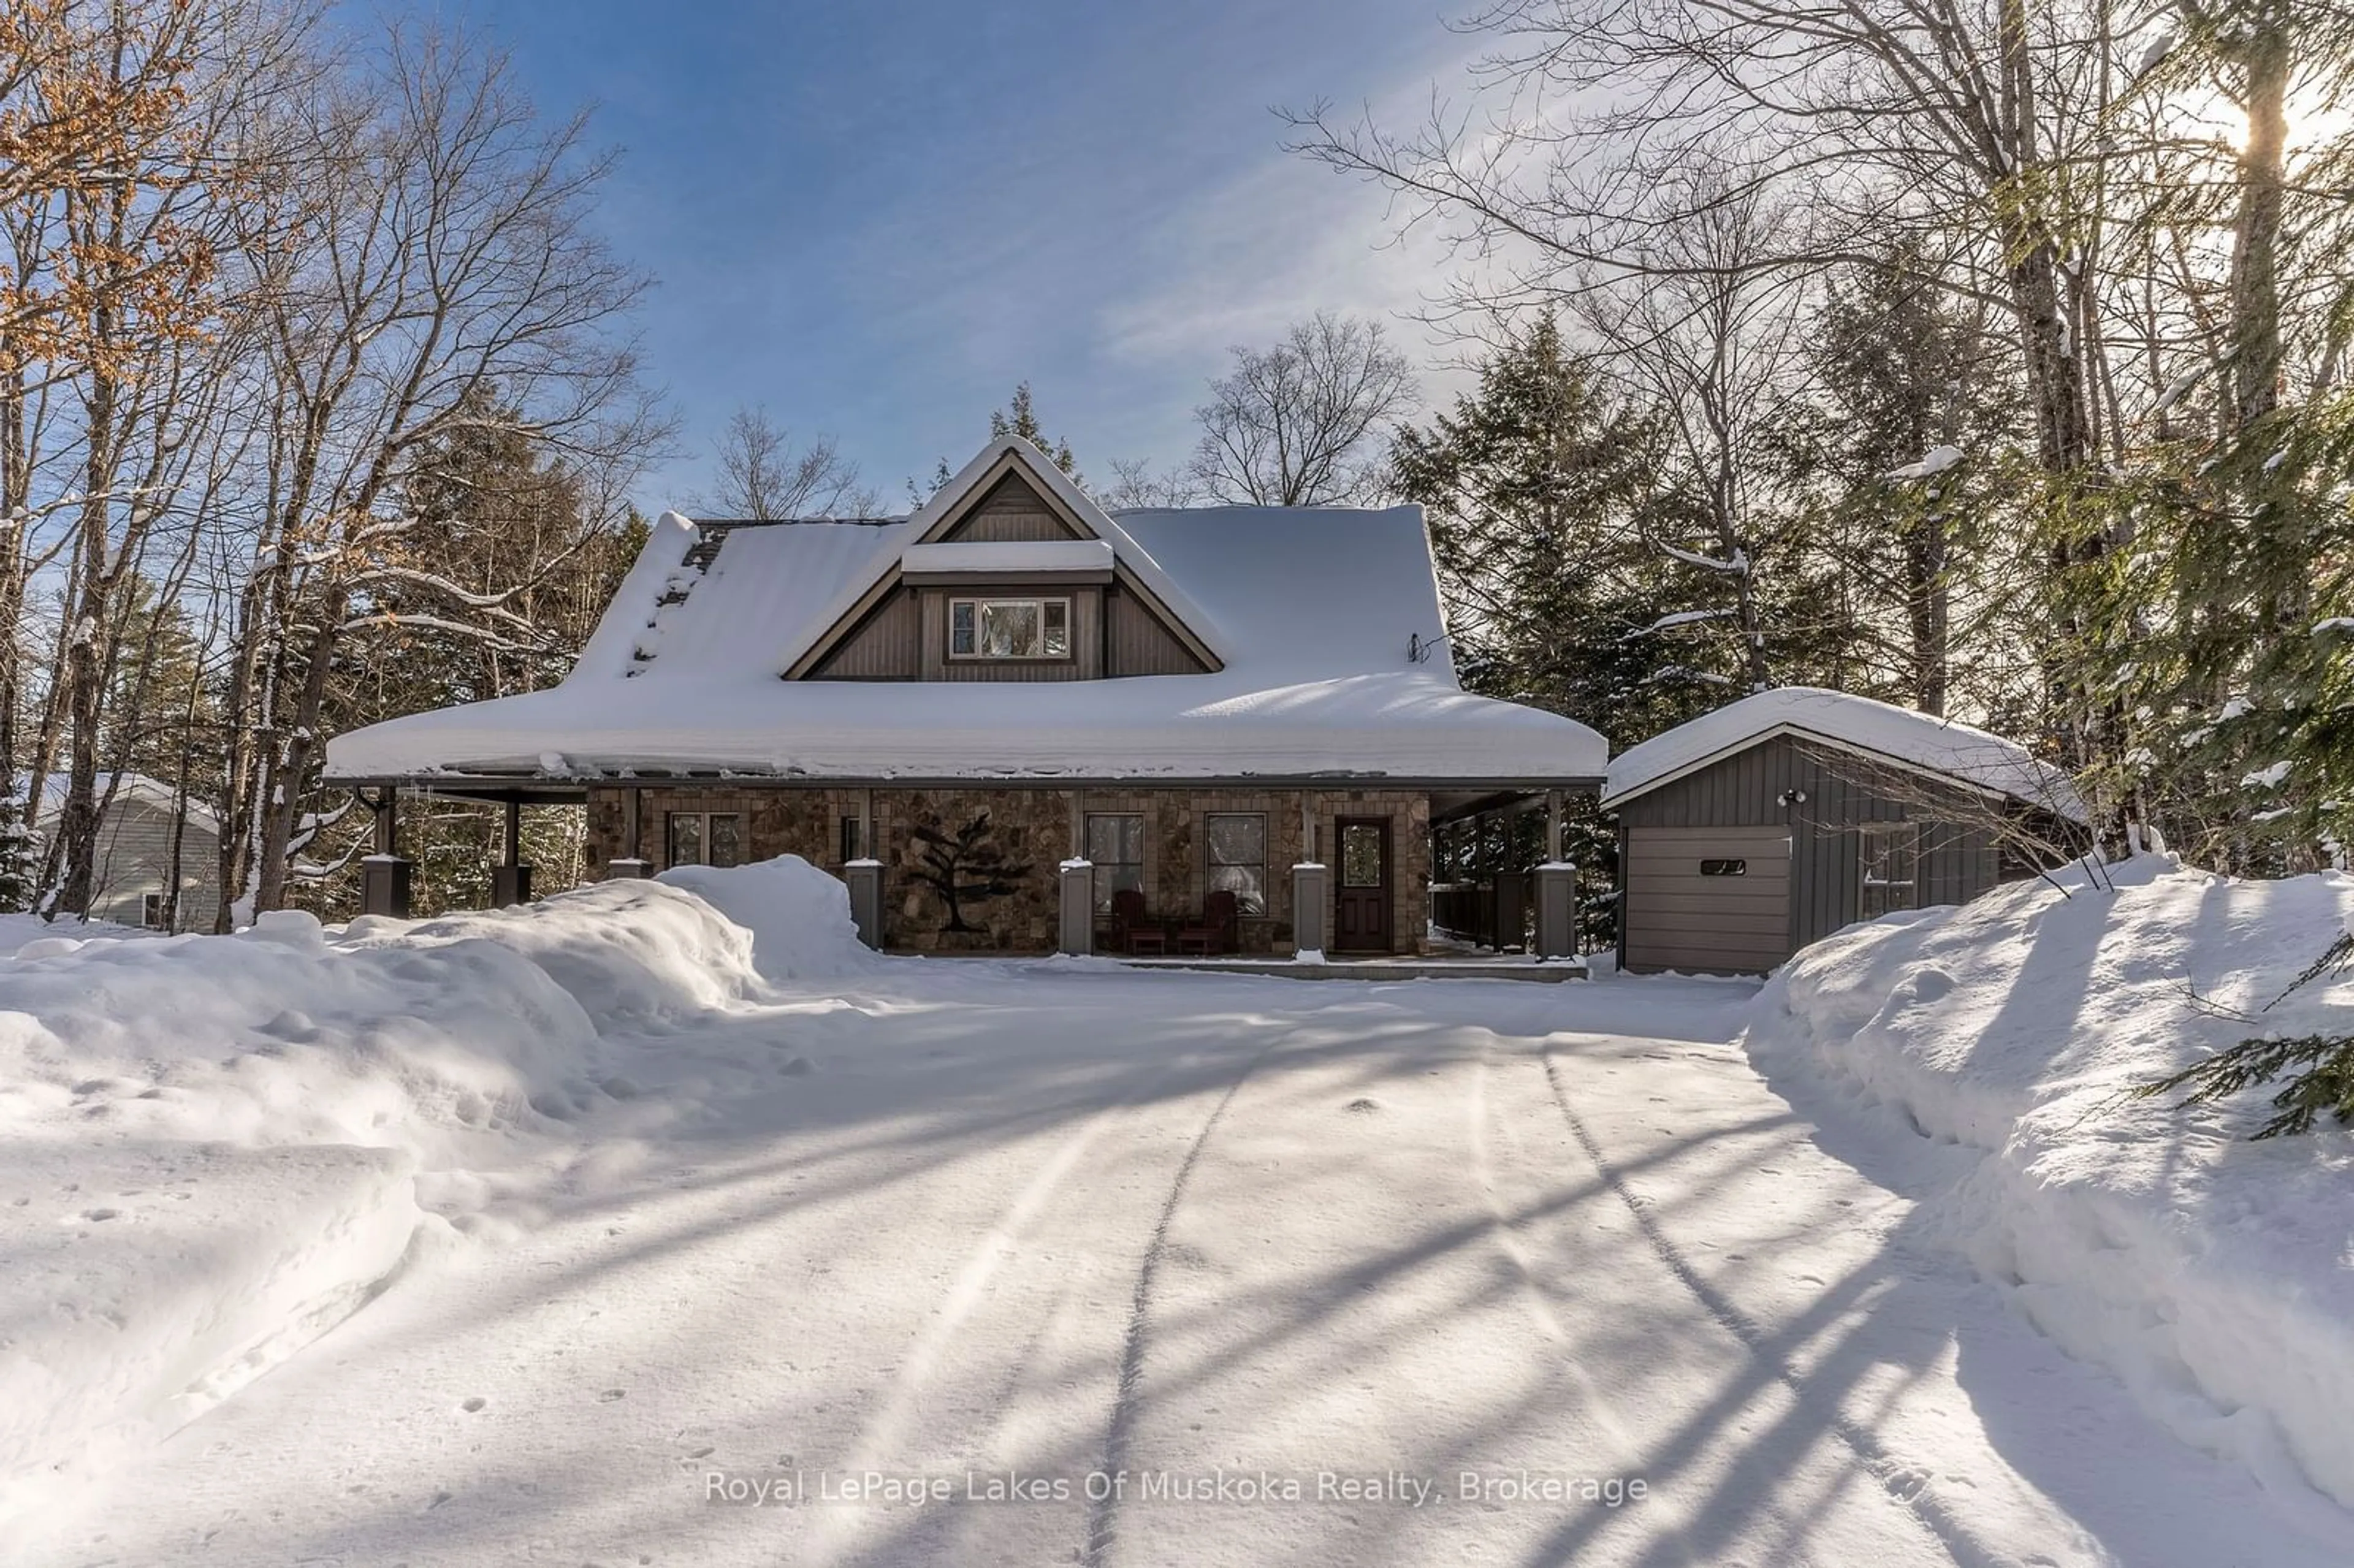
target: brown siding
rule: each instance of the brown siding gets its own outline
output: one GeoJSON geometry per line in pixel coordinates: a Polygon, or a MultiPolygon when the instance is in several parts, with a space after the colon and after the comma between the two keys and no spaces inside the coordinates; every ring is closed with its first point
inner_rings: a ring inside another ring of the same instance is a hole
{"type": "Polygon", "coordinates": [[[1769,969],[1790,955],[1791,835],[1786,828],[1765,827],[1638,827],[1629,829],[1626,843],[1625,961],[1631,971],[1678,969],[1708,972],[1750,972],[1769,969]],[[1707,859],[1740,860],[1747,869],[1740,877],[1701,876],[1700,864],[1707,859]]]}
{"type": "Polygon", "coordinates": [[[1033,488],[1017,474],[1010,474],[996,484],[942,537],[942,541],[1009,542],[1064,540],[1078,536],[1033,488]]]}
{"type": "Polygon", "coordinates": [[[896,587],[855,630],[810,674],[812,679],[857,680],[911,680],[919,677],[921,663],[921,629],[917,596],[909,589],[896,587]]]}
{"type": "Polygon", "coordinates": [[[1107,673],[1116,676],[1205,673],[1204,665],[1134,595],[1115,589],[1108,598],[1107,673]]]}
{"type": "MultiPolygon", "coordinates": [[[[1789,887],[1792,946],[1799,948],[1861,917],[1861,823],[1909,821],[1922,825],[1918,899],[1923,906],[1967,902],[1996,885],[2000,870],[1991,819],[2002,807],[1967,789],[1893,769],[1836,750],[1808,747],[1789,736],[1775,736],[1625,803],[1619,813],[1635,838],[1647,829],[1776,826],[1787,828],[1792,840],[1789,887]]],[[[1629,874],[1629,899],[1641,896],[1629,874]]]]}

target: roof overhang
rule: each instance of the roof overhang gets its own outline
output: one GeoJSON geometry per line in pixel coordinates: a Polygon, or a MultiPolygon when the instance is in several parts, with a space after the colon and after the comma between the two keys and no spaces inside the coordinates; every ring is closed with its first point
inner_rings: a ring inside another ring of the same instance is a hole
{"type": "Polygon", "coordinates": [[[1600,776],[1434,777],[1368,772],[1331,772],[1299,774],[1244,773],[1223,775],[1116,774],[928,775],[782,775],[693,771],[663,772],[638,769],[627,774],[555,779],[535,775],[440,772],[415,775],[332,778],[323,781],[332,788],[393,788],[422,794],[498,800],[518,798],[553,803],[584,801],[591,789],[625,789],[724,788],[737,789],[860,788],[907,789],[1006,789],[1274,788],[1312,789],[1406,789],[1495,798],[1553,789],[1579,791],[1599,790],[1600,776]]]}

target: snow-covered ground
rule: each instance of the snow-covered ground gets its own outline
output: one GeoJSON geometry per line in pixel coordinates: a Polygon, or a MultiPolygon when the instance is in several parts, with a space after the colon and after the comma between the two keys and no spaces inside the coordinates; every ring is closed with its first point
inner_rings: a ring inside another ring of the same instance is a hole
{"type": "Polygon", "coordinates": [[[9,1563],[2342,1563],[2354,1517],[2299,1480],[2182,1444],[2109,1372],[2070,1359],[1958,1252],[1946,1190],[1981,1160],[1838,1093],[1818,1040],[1758,1048],[1770,1085],[1734,1042],[1753,1006],[1789,1022],[1789,991],[1706,981],[1313,983],[1070,961],[875,960],[854,947],[837,885],[793,863],[663,884],[610,885],[514,913],[328,932],[288,917],[249,936],[52,944],[0,967],[0,1527],[9,1563]]]}
{"type": "Polygon", "coordinates": [[[2354,1504],[2354,1134],[2327,1124],[2312,1136],[2249,1141],[2270,1110],[2263,1092],[2189,1114],[2121,1096],[2250,1035],[2347,1032],[2354,980],[2324,978],[2283,996],[2354,919],[2354,877],[2333,874],[2272,882],[2232,882],[2148,856],[2117,868],[2115,891],[2086,887],[2083,876],[2011,885],[1963,909],[1933,911],[1851,928],[1801,954],[1767,987],[1746,1038],[1752,1055],[1783,1088],[1796,1078],[1893,1112],[1949,1150],[1935,1213],[1946,1236],[2059,1343],[2120,1375],[2145,1410],[2189,1442],[2242,1462],[2283,1496],[2315,1488],[2354,1504]]]}

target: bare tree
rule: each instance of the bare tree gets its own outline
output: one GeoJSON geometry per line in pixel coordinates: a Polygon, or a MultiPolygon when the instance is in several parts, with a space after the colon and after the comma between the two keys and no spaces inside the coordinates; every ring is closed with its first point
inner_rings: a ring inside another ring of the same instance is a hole
{"type": "Polygon", "coordinates": [[[1381,323],[1320,313],[1308,322],[1295,324],[1280,343],[1263,350],[1235,347],[1230,374],[1211,383],[1212,399],[1195,411],[1204,430],[1191,470],[1204,492],[1217,501],[1289,506],[1343,504],[1370,501],[1386,487],[1385,425],[1411,411],[1418,400],[1414,372],[1404,355],[1386,343],[1381,323]]]}
{"type": "Polygon", "coordinates": [[[1096,493],[1096,499],[1108,511],[1182,508],[1200,499],[1201,490],[1191,470],[1183,466],[1156,471],[1148,459],[1112,459],[1113,482],[1096,493]]]}
{"type": "MultiPolygon", "coordinates": [[[[589,217],[610,159],[587,147],[582,118],[546,123],[516,86],[505,58],[461,35],[395,31],[361,69],[357,87],[302,103],[292,128],[301,176],[262,189],[241,257],[266,344],[266,459],[254,482],[268,502],[254,529],[250,570],[237,587],[226,705],[232,715],[223,856],[224,913],[281,905],[292,863],[328,814],[312,800],[331,684],[351,644],[398,637],[408,626],[535,649],[546,636],[517,607],[550,562],[514,562],[515,579],[486,591],[436,571],[432,537],[449,520],[419,513],[409,470],[436,442],[466,430],[517,432],[579,473],[630,471],[666,432],[637,380],[633,351],[620,323],[645,281],[609,254],[589,217]]],[[[620,483],[598,482],[593,493],[619,497],[620,483]]]]}
{"type": "Polygon", "coordinates": [[[720,471],[717,490],[702,503],[716,517],[766,521],[804,516],[866,516],[880,512],[879,498],[860,483],[858,464],[842,455],[832,436],[820,435],[806,447],[797,448],[788,431],[773,423],[762,408],[737,408],[714,447],[720,471]]]}

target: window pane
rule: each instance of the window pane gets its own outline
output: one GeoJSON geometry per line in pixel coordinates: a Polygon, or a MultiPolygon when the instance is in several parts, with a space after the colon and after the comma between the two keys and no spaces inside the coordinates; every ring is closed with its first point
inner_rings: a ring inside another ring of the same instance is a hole
{"type": "Polygon", "coordinates": [[[1260,916],[1266,913],[1262,868],[1257,865],[1212,864],[1208,873],[1208,885],[1211,889],[1233,892],[1236,896],[1239,913],[1248,916],[1260,916]]]}
{"type": "Polygon", "coordinates": [[[1067,601],[1051,600],[1043,605],[1044,629],[1044,651],[1048,657],[1067,657],[1070,652],[1067,601]]]}
{"type": "Polygon", "coordinates": [[[1090,814],[1087,820],[1087,858],[1098,865],[1142,863],[1143,818],[1138,814],[1090,814]]]}
{"type": "Polygon", "coordinates": [[[959,656],[971,656],[976,651],[974,626],[975,606],[971,600],[950,602],[950,652],[959,656]]]}
{"type": "Polygon", "coordinates": [[[858,817],[845,815],[841,819],[839,833],[839,858],[845,863],[860,858],[860,824],[858,817]]]}
{"type": "Polygon", "coordinates": [[[740,865],[744,860],[741,816],[734,814],[714,814],[709,817],[707,836],[708,863],[722,867],[740,865]]]}
{"type": "Polygon", "coordinates": [[[983,657],[999,658],[1035,657],[1040,650],[1040,605],[1035,601],[983,601],[981,606],[981,650],[983,657]]]}
{"type": "Polygon", "coordinates": [[[1094,872],[1094,889],[1096,908],[1099,912],[1108,912],[1114,893],[1125,889],[1142,891],[1141,866],[1134,863],[1118,864],[1097,863],[1094,872]]]}
{"type": "Polygon", "coordinates": [[[673,812],[668,816],[669,863],[674,866],[704,863],[702,824],[704,819],[697,813],[673,812]]]}
{"type": "Polygon", "coordinates": [[[1353,823],[1343,826],[1341,832],[1341,885],[1352,887],[1376,887],[1382,885],[1384,832],[1380,826],[1369,823],[1353,823]]]}
{"type": "Polygon", "coordinates": [[[1233,866],[1258,866],[1264,863],[1264,818],[1255,814],[1211,814],[1207,819],[1208,863],[1233,866]]]}

